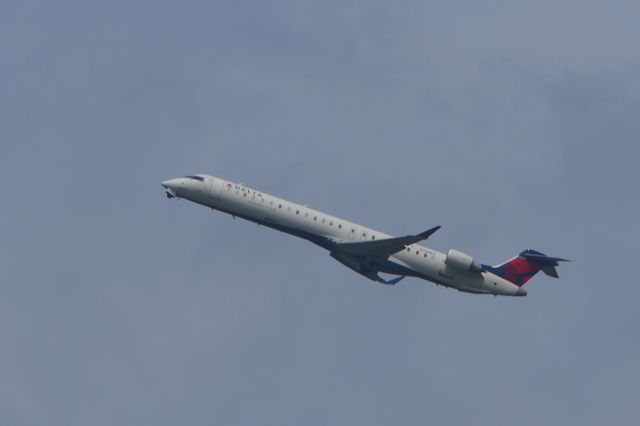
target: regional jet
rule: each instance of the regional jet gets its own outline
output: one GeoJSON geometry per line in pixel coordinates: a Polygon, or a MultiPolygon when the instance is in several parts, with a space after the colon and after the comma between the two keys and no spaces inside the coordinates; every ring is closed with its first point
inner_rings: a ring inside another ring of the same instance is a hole
{"type": "Polygon", "coordinates": [[[199,174],[167,180],[161,183],[168,198],[180,198],[262,225],[305,239],[327,250],[332,257],[344,265],[371,280],[386,285],[394,285],[406,277],[420,278],[442,286],[468,293],[510,296],[527,296],[523,285],[539,271],[558,279],[556,266],[567,259],[547,256],[535,250],[524,250],[517,256],[497,266],[491,266],[477,263],[470,255],[451,249],[445,254],[418,244],[429,237],[441,227],[436,226],[418,234],[395,237],[384,233],[263,192],[241,184],[204,174],[199,174]],[[383,278],[380,273],[395,276],[394,278],[383,278]]]}

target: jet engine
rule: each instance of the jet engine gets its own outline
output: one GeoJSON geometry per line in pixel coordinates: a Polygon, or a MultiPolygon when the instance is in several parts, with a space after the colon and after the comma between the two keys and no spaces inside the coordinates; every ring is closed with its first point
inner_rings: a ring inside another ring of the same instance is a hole
{"type": "Polygon", "coordinates": [[[484,271],[481,266],[476,263],[471,256],[453,249],[450,249],[447,254],[445,261],[445,264],[457,270],[465,272],[472,272],[479,273],[484,271]]]}

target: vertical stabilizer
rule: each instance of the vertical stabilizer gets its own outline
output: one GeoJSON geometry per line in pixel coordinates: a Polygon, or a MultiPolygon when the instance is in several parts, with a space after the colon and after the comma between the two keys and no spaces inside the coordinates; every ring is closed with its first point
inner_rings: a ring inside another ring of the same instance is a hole
{"type": "Polygon", "coordinates": [[[497,266],[482,265],[484,269],[505,279],[521,287],[532,278],[535,274],[541,270],[547,275],[558,279],[558,274],[555,268],[563,261],[567,261],[567,259],[547,256],[534,250],[527,249],[515,257],[497,266]]]}

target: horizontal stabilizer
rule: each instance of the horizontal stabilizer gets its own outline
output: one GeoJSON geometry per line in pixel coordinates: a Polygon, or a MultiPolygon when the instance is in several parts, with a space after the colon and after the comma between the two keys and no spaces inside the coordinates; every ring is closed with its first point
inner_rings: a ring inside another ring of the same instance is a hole
{"type": "Polygon", "coordinates": [[[552,257],[536,252],[532,250],[527,250],[519,254],[520,256],[532,262],[536,263],[540,265],[547,265],[558,266],[559,262],[566,262],[570,260],[562,258],[556,257],[552,257]]]}
{"type": "Polygon", "coordinates": [[[556,266],[551,265],[547,265],[543,267],[542,270],[545,274],[554,278],[559,278],[559,276],[555,267],[556,266]]]}

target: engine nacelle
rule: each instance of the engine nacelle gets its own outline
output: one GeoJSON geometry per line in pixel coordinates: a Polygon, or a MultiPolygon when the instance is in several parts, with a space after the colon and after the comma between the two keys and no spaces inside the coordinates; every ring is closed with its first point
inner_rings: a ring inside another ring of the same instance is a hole
{"type": "Polygon", "coordinates": [[[483,271],[481,267],[474,261],[472,257],[466,254],[453,249],[450,249],[447,254],[445,261],[445,264],[457,270],[465,272],[474,272],[478,273],[483,271]]]}

